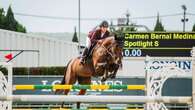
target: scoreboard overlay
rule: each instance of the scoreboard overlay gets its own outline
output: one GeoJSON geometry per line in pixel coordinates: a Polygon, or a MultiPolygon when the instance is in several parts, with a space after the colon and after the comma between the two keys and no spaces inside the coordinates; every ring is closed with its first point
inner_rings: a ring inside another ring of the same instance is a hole
{"type": "Polygon", "coordinates": [[[157,56],[162,57],[160,56],[173,57],[178,56],[182,57],[186,57],[191,55],[191,50],[194,45],[195,47],[195,33],[193,32],[184,33],[182,32],[149,32],[151,33],[147,32],[132,32],[130,33],[124,33],[124,41],[123,52],[123,56],[128,57],[142,57],[147,55],[152,56],[157,56]]]}

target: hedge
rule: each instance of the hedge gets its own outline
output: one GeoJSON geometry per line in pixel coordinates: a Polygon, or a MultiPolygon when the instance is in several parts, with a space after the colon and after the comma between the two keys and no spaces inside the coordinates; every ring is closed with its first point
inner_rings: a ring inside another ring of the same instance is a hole
{"type": "MultiPolygon", "coordinates": [[[[13,68],[13,74],[16,75],[63,75],[64,73],[65,67],[33,67],[29,68],[23,67],[17,67],[13,68]]],[[[7,74],[7,69],[5,68],[0,67],[0,71],[4,73],[5,74],[7,74]]]]}

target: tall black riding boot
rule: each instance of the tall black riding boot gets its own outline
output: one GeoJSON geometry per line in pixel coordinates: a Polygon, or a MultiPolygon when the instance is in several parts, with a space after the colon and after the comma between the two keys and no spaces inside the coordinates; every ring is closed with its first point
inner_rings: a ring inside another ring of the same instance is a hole
{"type": "Polygon", "coordinates": [[[88,52],[88,48],[85,48],[82,54],[80,64],[84,64],[84,63],[86,60],[88,52]]]}

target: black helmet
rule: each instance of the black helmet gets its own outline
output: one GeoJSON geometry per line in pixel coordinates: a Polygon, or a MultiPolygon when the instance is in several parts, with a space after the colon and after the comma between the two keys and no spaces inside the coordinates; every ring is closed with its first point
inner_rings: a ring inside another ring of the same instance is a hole
{"type": "Polygon", "coordinates": [[[109,25],[107,21],[102,21],[100,25],[100,27],[108,27],[109,25]]]}

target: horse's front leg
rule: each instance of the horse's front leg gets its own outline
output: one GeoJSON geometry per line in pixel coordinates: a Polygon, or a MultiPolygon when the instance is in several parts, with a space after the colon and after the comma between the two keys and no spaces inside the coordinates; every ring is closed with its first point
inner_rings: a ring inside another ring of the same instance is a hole
{"type": "Polygon", "coordinates": [[[119,65],[116,64],[114,67],[114,71],[110,74],[109,75],[108,77],[112,79],[116,78],[116,75],[119,68],[119,65]]]}
{"type": "Polygon", "coordinates": [[[105,68],[103,76],[101,79],[101,82],[105,82],[108,78],[108,69],[105,68]]]}
{"type": "MultiPolygon", "coordinates": [[[[68,95],[68,94],[70,90],[69,89],[65,89],[64,91],[64,95],[68,95]]],[[[61,107],[62,108],[63,108],[65,103],[63,101],[61,107]]]]}

